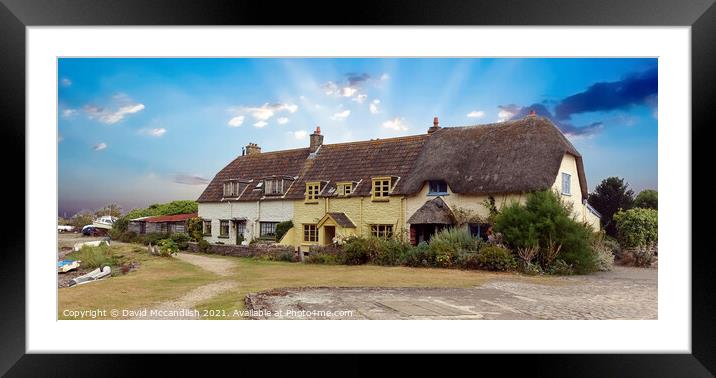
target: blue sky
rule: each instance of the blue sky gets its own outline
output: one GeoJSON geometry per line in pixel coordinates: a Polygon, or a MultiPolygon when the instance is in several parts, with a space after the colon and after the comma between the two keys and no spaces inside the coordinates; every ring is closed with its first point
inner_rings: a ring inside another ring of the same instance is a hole
{"type": "Polygon", "coordinates": [[[328,143],[424,133],[437,115],[443,127],[495,122],[525,115],[531,109],[554,120],[583,155],[590,192],[606,176],[623,176],[635,191],[657,187],[657,59],[485,59],[383,58],[270,59],[262,58],[192,59],[60,58],[58,69],[59,211],[62,216],[83,209],[95,209],[113,201],[127,209],[178,199],[196,199],[213,175],[241,152],[241,147],[253,141],[267,151],[308,146],[308,135],[319,125],[328,143]]]}

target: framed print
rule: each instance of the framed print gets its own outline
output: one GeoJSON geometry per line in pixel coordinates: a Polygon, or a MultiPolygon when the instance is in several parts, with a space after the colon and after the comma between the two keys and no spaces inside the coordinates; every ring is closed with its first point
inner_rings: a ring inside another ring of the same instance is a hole
{"type": "Polygon", "coordinates": [[[84,1],[63,2],[2,0],[2,115],[8,138],[6,162],[23,181],[24,208],[7,212],[3,283],[2,370],[11,376],[92,374],[100,366],[131,364],[132,356],[112,357],[108,353],[469,353],[487,363],[509,363],[514,356],[492,356],[496,353],[520,353],[527,369],[538,367],[552,375],[712,375],[715,368],[710,254],[703,242],[709,222],[696,216],[713,208],[704,192],[706,121],[713,95],[715,10],[711,1],[578,3],[570,2],[363,4],[354,12],[298,14],[303,5],[291,4],[279,11],[255,2],[159,3],[84,1]]]}

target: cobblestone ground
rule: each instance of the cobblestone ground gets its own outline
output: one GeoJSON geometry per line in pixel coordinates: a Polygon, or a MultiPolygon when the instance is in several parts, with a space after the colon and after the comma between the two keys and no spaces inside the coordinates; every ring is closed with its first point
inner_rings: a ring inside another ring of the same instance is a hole
{"type": "Polygon", "coordinates": [[[300,288],[268,291],[247,296],[247,308],[254,311],[256,319],[657,319],[657,269],[615,267],[614,271],[598,273],[586,276],[573,276],[554,279],[545,284],[536,283],[508,276],[500,277],[481,286],[472,288],[300,288]]]}

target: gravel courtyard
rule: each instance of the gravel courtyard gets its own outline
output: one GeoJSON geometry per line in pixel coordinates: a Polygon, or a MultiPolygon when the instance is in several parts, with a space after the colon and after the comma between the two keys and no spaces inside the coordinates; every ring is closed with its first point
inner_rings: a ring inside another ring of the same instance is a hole
{"type": "Polygon", "coordinates": [[[590,275],[564,277],[548,284],[539,284],[512,279],[508,276],[495,279],[483,285],[471,288],[301,288],[279,289],[248,295],[246,299],[247,309],[255,312],[254,319],[657,319],[657,269],[616,267],[610,272],[602,272],[590,275]]]}

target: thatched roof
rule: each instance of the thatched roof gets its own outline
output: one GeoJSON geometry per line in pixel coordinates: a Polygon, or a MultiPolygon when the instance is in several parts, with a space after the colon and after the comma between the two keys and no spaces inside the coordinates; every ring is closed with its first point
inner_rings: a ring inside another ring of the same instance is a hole
{"type": "Polygon", "coordinates": [[[441,197],[437,197],[432,200],[427,202],[414,213],[407,221],[408,224],[448,224],[446,225],[454,224],[455,218],[453,212],[441,197]]]}
{"type": "Polygon", "coordinates": [[[453,192],[464,194],[520,193],[550,188],[556,180],[560,165],[565,153],[574,155],[576,159],[582,193],[586,198],[587,187],[581,155],[556,127],[546,118],[529,116],[519,120],[476,126],[442,128],[431,134],[414,166],[413,172],[404,179],[403,190],[407,195],[417,193],[428,180],[445,180],[453,192]]]}

